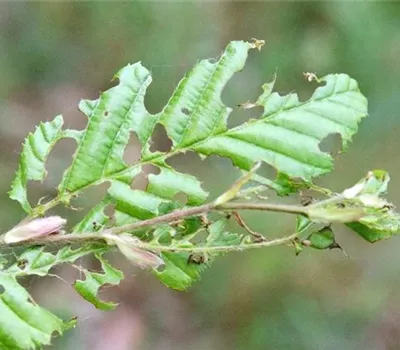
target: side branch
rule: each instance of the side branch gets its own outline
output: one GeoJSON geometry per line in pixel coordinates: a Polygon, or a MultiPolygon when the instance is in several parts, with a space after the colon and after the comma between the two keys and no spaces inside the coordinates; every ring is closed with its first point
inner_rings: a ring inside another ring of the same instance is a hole
{"type": "MultiPolygon", "coordinates": [[[[0,236],[0,248],[31,245],[39,245],[77,243],[105,241],[111,236],[115,236],[127,232],[131,232],[136,230],[161,224],[170,223],[189,217],[203,215],[213,211],[223,211],[227,212],[245,210],[255,210],[279,212],[293,214],[298,214],[307,215],[307,207],[292,205],[261,203],[226,203],[218,205],[213,202],[201,206],[177,210],[170,213],[153,218],[121,226],[111,228],[98,232],[92,232],[76,234],[72,233],[66,234],[53,234],[30,238],[16,242],[11,243],[4,240],[5,235],[0,236]]],[[[228,247],[217,247],[219,251],[239,250],[243,248],[228,247]]],[[[275,245],[280,243],[269,244],[273,241],[257,243],[255,246],[259,247],[258,245],[262,243],[261,246],[275,245]]],[[[197,251],[203,248],[192,248],[182,249],[189,251],[197,251]]],[[[245,246],[251,248],[251,244],[245,246]]],[[[145,244],[141,242],[137,245],[145,244]]],[[[152,246],[151,249],[157,248],[152,246]]]]}

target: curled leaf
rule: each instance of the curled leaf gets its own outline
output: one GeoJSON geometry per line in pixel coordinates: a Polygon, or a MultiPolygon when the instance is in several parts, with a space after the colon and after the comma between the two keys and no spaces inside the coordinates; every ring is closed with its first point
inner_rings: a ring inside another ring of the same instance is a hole
{"type": "Polygon", "coordinates": [[[388,173],[382,170],[374,170],[369,172],[368,172],[366,176],[357,183],[357,184],[350,188],[342,192],[343,196],[347,199],[352,199],[360,195],[366,195],[364,194],[374,195],[378,196],[383,193],[386,192],[388,183],[390,180],[388,173]]]}
{"type": "Polygon", "coordinates": [[[23,241],[47,235],[54,233],[58,233],[66,223],[66,220],[58,216],[49,216],[51,217],[41,218],[35,219],[26,223],[21,224],[15,227],[9,231],[5,234],[3,239],[5,243],[14,243],[23,241]]]}
{"type": "Polygon", "coordinates": [[[364,205],[368,207],[370,207],[378,209],[383,208],[386,206],[390,205],[387,201],[374,194],[364,193],[366,194],[361,194],[358,198],[362,203],[364,205]]]}

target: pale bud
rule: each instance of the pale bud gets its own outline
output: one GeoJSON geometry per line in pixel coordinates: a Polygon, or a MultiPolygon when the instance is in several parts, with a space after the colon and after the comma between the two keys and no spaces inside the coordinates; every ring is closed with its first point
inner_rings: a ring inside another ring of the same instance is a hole
{"type": "Polygon", "coordinates": [[[25,223],[20,224],[9,231],[5,234],[3,239],[5,243],[15,243],[32,239],[47,235],[54,233],[58,233],[66,223],[66,220],[58,216],[52,216],[48,217],[35,219],[25,223]]]}
{"type": "Polygon", "coordinates": [[[134,264],[138,266],[143,269],[150,268],[156,269],[160,267],[165,265],[164,261],[158,256],[152,252],[135,247],[135,238],[131,236],[126,234],[122,234],[112,239],[117,246],[121,253],[129,260],[134,264]]]}

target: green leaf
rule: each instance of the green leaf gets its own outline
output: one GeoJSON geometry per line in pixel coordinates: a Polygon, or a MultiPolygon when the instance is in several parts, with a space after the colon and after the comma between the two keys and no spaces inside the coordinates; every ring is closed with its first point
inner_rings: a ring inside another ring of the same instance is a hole
{"type": "Polygon", "coordinates": [[[344,74],[328,75],[320,80],[326,84],[317,89],[308,101],[300,102],[296,93],[281,97],[277,92],[271,93],[271,84],[264,86],[264,92],[256,103],[264,107],[264,114],[258,119],[252,120],[235,128],[229,130],[223,129],[218,136],[211,137],[193,146],[193,149],[206,155],[213,154],[228,157],[241,169],[249,170],[254,163],[261,160],[273,166],[279,171],[291,177],[298,177],[308,181],[314,177],[330,172],[333,167],[332,157],[319,149],[320,142],[330,134],[337,133],[341,135],[344,149],[346,148],[352,136],[357,130],[359,121],[367,115],[367,102],[365,98],[360,92],[356,81],[344,74]]]}
{"type": "Polygon", "coordinates": [[[147,191],[162,198],[168,199],[172,199],[179,193],[183,193],[187,195],[187,205],[194,206],[201,204],[207,199],[208,193],[202,189],[201,184],[194,176],[180,173],[170,168],[164,167],[160,167],[161,172],[158,175],[150,174],[148,178],[149,180],[149,184],[147,188],[147,191]]]}
{"type": "Polygon", "coordinates": [[[93,304],[97,308],[103,310],[109,310],[114,308],[117,304],[111,302],[107,302],[100,300],[97,296],[99,290],[103,285],[108,284],[115,285],[119,284],[123,277],[123,273],[120,271],[114,268],[104,260],[101,256],[97,255],[97,259],[101,262],[102,269],[104,272],[104,274],[92,272],[82,269],[86,277],[84,281],[78,280],[75,282],[74,286],[78,293],[86,300],[93,304]]]}
{"type": "Polygon", "coordinates": [[[354,186],[344,191],[342,195],[353,205],[357,205],[365,207],[365,214],[361,219],[353,222],[345,224],[364,238],[371,243],[384,239],[386,239],[400,232],[400,215],[394,211],[394,206],[386,201],[382,196],[386,192],[390,178],[388,173],[382,170],[375,170],[370,172],[354,186]]]}
{"type": "Polygon", "coordinates": [[[43,345],[49,345],[55,333],[61,334],[66,330],[74,326],[75,321],[65,322],[46,310],[37,305],[25,289],[17,282],[15,277],[0,273],[0,349],[33,349],[42,348],[43,345]]]}
{"type": "Polygon", "coordinates": [[[390,209],[378,209],[370,211],[370,214],[366,216],[357,222],[347,223],[346,225],[363,237],[363,238],[372,243],[380,240],[389,238],[395,234],[399,234],[400,230],[400,215],[394,212],[390,209]]]}
{"type": "Polygon", "coordinates": [[[331,228],[328,226],[329,227],[325,227],[318,231],[311,234],[309,238],[310,244],[311,242],[311,247],[318,249],[328,249],[337,248],[338,246],[335,239],[335,236],[331,228]]]}
{"type": "Polygon", "coordinates": [[[242,238],[240,235],[231,233],[226,230],[226,226],[228,222],[228,219],[222,218],[210,225],[208,231],[209,233],[206,239],[205,247],[206,246],[210,247],[223,246],[236,245],[240,244],[242,238]]]}
{"type": "MultiPolygon", "coordinates": [[[[367,114],[366,98],[360,93],[356,82],[345,74],[329,75],[319,80],[326,84],[317,89],[308,101],[300,102],[294,93],[283,97],[272,91],[274,82],[264,85],[264,92],[256,102],[265,108],[263,115],[233,129],[227,130],[227,119],[232,110],[220,101],[223,88],[235,73],[243,68],[248,52],[256,45],[241,41],[235,41],[230,43],[221,57],[217,61],[202,60],[181,81],[167,104],[159,114],[151,115],[144,106],[144,97],[151,80],[150,72],[139,63],[126,66],[117,73],[118,84],[106,91],[95,101],[82,101],[79,108],[88,118],[88,126],[81,132],[68,130],[64,136],[72,136],[79,142],[71,165],[65,172],[59,188],[59,202],[68,203],[71,198],[87,187],[107,181],[113,182],[109,194],[114,200],[115,188],[124,183],[129,186],[133,178],[141,172],[142,165],[150,163],[160,168],[161,174],[149,176],[150,184],[145,192],[154,194],[161,199],[152,198],[155,204],[181,191],[188,196],[188,205],[200,205],[207,196],[197,179],[189,175],[178,173],[165,164],[166,160],[179,153],[191,150],[202,155],[216,154],[228,157],[242,170],[247,170],[258,161],[263,161],[275,167],[280,175],[275,187],[281,195],[293,192],[296,186],[290,183],[290,177],[299,177],[309,181],[312,177],[328,172],[333,168],[331,156],[319,150],[319,143],[331,133],[340,133],[345,147],[356,130],[358,122],[367,114]],[[151,135],[157,123],[163,125],[173,144],[172,149],[167,153],[150,151],[151,135]],[[135,133],[142,145],[142,157],[133,165],[125,164],[123,154],[132,132],[135,133]]],[[[156,210],[146,214],[136,206],[136,210],[118,214],[120,222],[128,222],[131,215],[135,220],[156,215],[156,210]]],[[[143,194],[129,191],[129,195],[116,199],[119,204],[137,202],[136,197],[144,198],[143,194]]],[[[39,206],[34,213],[38,213],[49,207],[39,206]]],[[[170,210],[176,207],[176,203],[169,201],[170,210]]]]}
{"type": "MultiPolygon", "coordinates": [[[[163,271],[153,270],[154,274],[166,285],[171,288],[179,290],[185,290],[196,281],[200,279],[200,273],[209,267],[213,259],[221,253],[211,253],[213,254],[203,253],[194,254],[186,253],[162,253],[162,259],[164,260],[165,266],[163,271]]],[[[230,233],[225,230],[227,223],[227,219],[223,218],[210,225],[208,229],[208,234],[205,241],[198,243],[196,247],[211,247],[237,245],[241,243],[242,236],[230,233]]],[[[189,241],[185,244],[180,241],[172,241],[170,247],[194,247],[189,241]]]]}
{"type": "Polygon", "coordinates": [[[104,210],[112,203],[110,198],[106,198],[101,201],[98,205],[94,206],[78,224],[73,228],[72,232],[76,233],[91,232],[99,231],[108,221],[110,219],[106,214],[105,216],[104,210]]]}
{"type": "MultiPolygon", "coordinates": [[[[244,67],[250,49],[259,48],[261,42],[232,41],[218,60],[201,60],[185,75],[160,113],[152,114],[147,111],[144,102],[146,91],[152,80],[150,72],[140,63],[126,65],[115,76],[116,82],[114,86],[100,95],[98,99],[81,101],[79,108],[87,118],[87,126],[82,130],[61,130],[63,122],[61,116],[51,122],[43,123],[26,139],[17,173],[9,196],[19,201],[32,218],[38,217],[59,204],[67,205],[89,187],[109,182],[110,186],[104,199],[90,210],[71,231],[77,235],[157,217],[177,209],[201,205],[207,200],[208,195],[197,178],[191,175],[178,172],[169,165],[170,158],[189,151],[204,157],[214,154],[231,159],[234,165],[245,173],[256,163],[264,162],[273,166],[278,174],[277,179],[268,179],[252,174],[252,179],[274,190],[281,195],[286,195],[308,186],[313,178],[332,170],[333,161],[330,155],[321,151],[318,144],[331,133],[339,133],[346,148],[360,121],[367,113],[367,103],[356,82],[345,74],[328,75],[318,81],[325,84],[317,88],[309,100],[300,103],[296,94],[281,96],[273,90],[275,81],[265,84],[264,91],[254,105],[262,106],[264,111],[260,117],[231,129],[227,128],[227,121],[232,109],[220,101],[223,89],[236,72],[244,67]],[[45,162],[56,141],[67,137],[72,138],[78,143],[70,166],[65,170],[55,198],[32,209],[27,198],[27,183],[31,180],[43,180],[46,174],[45,162]],[[157,125],[162,125],[173,144],[171,150],[164,152],[150,150],[152,135],[157,125]],[[133,134],[141,144],[140,159],[127,165],[122,156],[133,134]],[[160,173],[147,175],[148,184],[145,190],[132,189],[133,180],[144,172],[148,164],[156,167],[160,173]],[[188,199],[183,205],[175,197],[182,192],[188,199]],[[116,214],[111,219],[104,211],[111,206],[116,214]]],[[[245,245],[247,241],[242,236],[230,233],[225,228],[227,221],[219,212],[210,225],[208,217],[190,217],[177,222],[124,233],[133,235],[147,248],[134,247],[138,253],[155,258],[160,252],[165,265],[164,271],[153,271],[163,283],[178,290],[186,290],[219,253],[207,254],[214,248],[245,245]],[[173,252],[178,248],[188,248],[185,252],[173,252]]],[[[84,270],[86,280],[75,282],[75,288],[87,300],[102,309],[111,309],[115,304],[102,301],[96,295],[103,284],[118,284],[123,274],[111,266],[99,256],[112,248],[105,244],[89,244],[75,248],[66,246],[53,254],[40,247],[30,247],[20,255],[15,263],[3,262],[1,272],[6,280],[15,281],[15,277],[33,274],[44,276],[57,264],[69,262],[92,252],[98,253],[104,273],[97,273],[84,270]]],[[[315,217],[330,218],[339,216],[325,208],[323,212],[313,212],[315,217]]],[[[377,221],[369,211],[363,224],[371,228],[377,221]]],[[[382,185],[375,190],[379,193],[384,190],[384,178],[376,172],[375,177],[382,185]]],[[[229,194],[236,194],[242,183],[229,194]]],[[[0,324],[6,320],[0,312],[0,324]]],[[[371,188],[377,184],[368,183],[371,188]]]]}
{"type": "Polygon", "coordinates": [[[304,188],[308,188],[308,184],[304,181],[295,181],[290,177],[284,173],[278,172],[277,176],[274,180],[268,179],[264,177],[257,174],[252,174],[252,180],[273,190],[280,196],[287,196],[293,193],[297,193],[300,189],[304,188]]]}
{"type": "Polygon", "coordinates": [[[310,219],[303,215],[298,215],[296,218],[296,232],[301,233],[307,230],[313,223],[310,219]]]}
{"type": "MultiPolygon", "coordinates": [[[[356,130],[358,123],[367,113],[367,104],[355,81],[345,74],[329,75],[319,80],[326,84],[318,88],[308,101],[300,102],[295,94],[281,96],[273,91],[274,81],[264,85],[264,92],[255,103],[265,108],[262,116],[228,131],[227,120],[232,110],[221,102],[222,91],[233,75],[244,67],[249,50],[255,48],[254,44],[241,41],[235,41],[230,43],[218,60],[202,60],[181,80],[162,112],[152,115],[146,109],[143,100],[152,79],[149,71],[139,63],[131,64],[121,69],[115,76],[118,81],[114,87],[102,93],[97,100],[83,100],[80,104],[80,109],[87,117],[88,123],[83,131],[72,130],[60,131],[62,120],[58,119],[57,129],[49,145],[62,137],[73,137],[78,144],[72,163],[65,172],[58,188],[58,199],[50,204],[67,203],[87,187],[98,185],[105,181],[111,182],[106,199],[88,213],[72,231],[76,233],[99,230],[110,222],[104,212],[106,205],[113,205],[115,212],[115,224],[119,225],[152,218],[183,206],[174,199],[179,192],[187,196],[187,206],[201,205],[207,199],[208,193],[202,189],[200,181],[191,175],[179,173],[165,163],[169,158],[184,152],[193,151],[203,155],[216,154],[230,158],[236,166],[247,172],[256,161],[263,161],[275,167],[279,175],[275,182],[264,178],[281,196],[295,191],[305,183],[296,183],[290,179],[296,177],[309,181],[313,177],[332,170],[332,158],[319,150],[319,142],[332,133],[340,133],[345,147],[356,130]],[[150,151],[152,133],[157,124],[162,124],[173,144],[169,152],[150,151]],[[126,164],[122,156],[133,132],[142,144],[141,158],[133,164],[126,164]],[[152,164],[160,169],[160,173],[148,175],[148,186],[144,192],[130,188],[132,180],[141,173],[144,164],[152,164]]],[[[21,167],[34,160],[32,153],[24,152],[21,167]]],[[[33,215],[38,215],[52,206],[46,204],[36,207],[33,215]]],[[[27,181],[18,180],[25,192],[27,181]]],[[[147,232],[135,233],[142,237],[147,232]]],[[[52,147],[46,148],[47,154],[52,147]]],[[[42,173],[45,166],[41,163],[42,173]]]]}
{"type": "Polygon", "coordinates": [[[68,245],[60,249],[55,253],[46,252],[44,247],[35,246],[35,247],[28,248],[18,257],[16,261],[4,270],[4,273],[10,276],[27,276],[32,275],[45,276],[49,274],[50,269],[57,265],[64,263],[72,263],[77,259],[86,255],[97,252],[100,253],[108,249],[107,245],[101,244],[87,244],[74,249],[68,245]]]}
{"type": "Polygon", "coordinates": [[[209,266],[208,262],[201,263],[199,264],[190,262],[190,253],[166,253],[168,252],[162,254],[162,258],[165,264],[165,268],[161,271],[153,270],[153,272],[160,280],[163,284],[171,288],[182,291],[186,290],[194,282],[199,280],[201,272],[209,266]]]}
{"type": "Polygon", "coordinates": [[[56,143],[62,136],[61,128],[63,124],[62,116],[58,116],[52,121],[39,124],[34,132],[29,134],[24,143],[19,166],[15,177],[12,183],[11,189],[9,193],[10,198],[18,201],[24,210],[29,213],[32,210],[27,197],[27,183],[31,180],[43,181],[46,175],[45,162],[50,152],[56,143]]]}

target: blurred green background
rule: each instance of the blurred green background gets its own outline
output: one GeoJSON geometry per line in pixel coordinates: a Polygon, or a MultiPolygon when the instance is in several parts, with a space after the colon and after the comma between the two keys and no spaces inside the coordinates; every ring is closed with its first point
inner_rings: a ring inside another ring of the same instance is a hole
{"type": "MultiPolygon", "coordinates": [[[[23,218],[23,211],[6,195],[16,167],[21,144],[26,135],[39,121],[48,120],[61,113],[65,116],[67,126],[82,129],[86,118],[76,111],[80,98],[94,98],[110,85],[110,79],[117,70],[128,63],[140,61],[152,71],[154,79],[145,102],[150,112],[158,112],[168,99],[178,81],[199,59],[218,56],[230,40],[257,38],[267,42],[262,52],[251,52],[246,68],[234,77],[224,92],[223,101],[232,107],[258,96],[262,85],[278,70],[277,90],[285,94],[295,90],[305,100],[314,87],[305,81],[302,72],[315,72],[319,75],[336,72],[348,73],[357,80],[363,93],[368,97],[370,116],[362,124],[348,152],[337,159],[335,172],[319,180],[320,184],[339,191],[352,185],[370,169],[381,168],[388,170],[392,176],[389,198],[400,207],[400,137],[400,6],[398,2],[200,2],[196,3],[140,2],[56,2],[26,3],[0,2],[0,178],[1,230],[5,231],[23,218]]],[[[160,349],[164,350],[213,349],[400,349],[400,270],[399,258],[400,242],[397,238],[370,245],[348,230],[337,227],[338,239],[350,258],[339,251],[306,251],[296,257],[291,249],[284,247],[232,254],[220,259],[204,274],[203,279],[185,294],[166,289],[151,274],[134,269],[117,255],[111,257],[125,272],[127,279],[118,287],[106,288],[102,296],[121,303],[114,312],[100,313],[76,295],[70,284],[76,276],[68,267],[56,270],[63,279],[35,278],[25,281],[36,299],[64,318],[79,316],[78,327],[55,341],[54,349],[160,349]]],[[[191,154],[178,158],[174,163],[179,169],[197,174],[212,193],[216,193],[236,178],[237,173],[228,161],[213,156],[203,162],[191,154]]],[[[75,144],[63,141],[49,160],[49,176],[43,184],[32,184],[30,190],[34,198],[53,195],[63,170],[69,163],[75,144]]],[[[269,236],[282,235],[293,231],[293,220],[286,215],[249,215],[254,228],[269,236]]],[[[240,111],[236,108],[230,120],[231,126],[255,115],[256,111],[240,111]]],[[[95,189],[78,203],[87,207],[102,195],[95,189]]],[[[134,160],[137,153],[137,146],[133,141],[126,156],[134,160]]],[[[166,141],[161,130],[155,139],[160,148],[166,141]]],[[[70,221],[78,220],[82,212],[69,213],[70,221]]],[[[87,260],[78,263],[94,264],[87,260]]]]}

